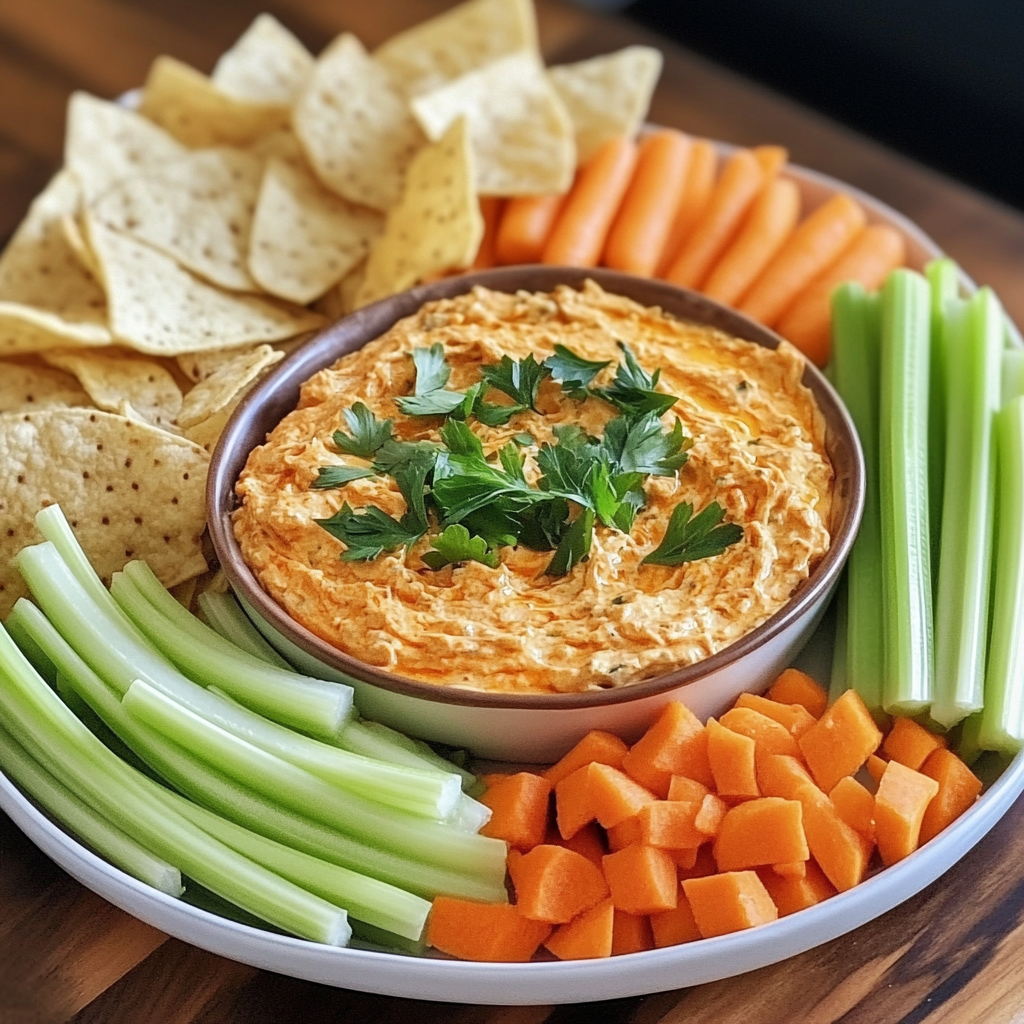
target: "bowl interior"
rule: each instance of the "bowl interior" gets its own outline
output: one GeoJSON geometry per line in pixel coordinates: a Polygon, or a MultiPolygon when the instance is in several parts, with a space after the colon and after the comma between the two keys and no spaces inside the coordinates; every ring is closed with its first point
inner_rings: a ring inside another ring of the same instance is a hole
{"type": "Polygon", "coordinates": [[[812,391],[826,422],[826,449],[836,471],[830,528],[832,539],[829,551],[792,599],[760,626],[708,659],[623,687],[565,694],[493,693],[432,685],[383,671],[339,651],[296,622],[261,587],[243,559],[232,529],[231,516],[238,503],[234,487],[251,450],[297,405],[301,385],[316,372],[383,334],[398,320],[415,312],[425,302],[462,294],[478,284],[500,292],[550,291],[560,283],[578,288],[589,278],[605,289],[683,319],[693,321],[773,349],[781,340],[772,331],[703,295],[659,281],[598,269],[529,266],[501,268],[438,281],[383,300],[330,326],[283,361],[239,405],[225,429],[212,457],[207,494],[209,527],[216,554],[233,588],[275,629],[312,656],[339,672],[408,695],[451,703],[524,708],[566,708],[618,703],[685,685],[739,658],[807,613],[824,591],[830,589],[842,568],[859,525],[864,495],[864,465],[859,443],[852,421],[831,385],[814,366],[807,364],[802,382],[812,391]]]}

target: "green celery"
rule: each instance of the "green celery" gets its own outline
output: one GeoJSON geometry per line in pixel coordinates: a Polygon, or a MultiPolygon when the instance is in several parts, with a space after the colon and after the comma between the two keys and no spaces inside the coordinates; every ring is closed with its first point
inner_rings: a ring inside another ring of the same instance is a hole
{"type": "Polygon", "coordinates": [[[34,604],[22,599],[15,604],[7,623],[33,639],[59,667],[62,675],[116,735],[180,792],[223,817],[267,837],[322,859],[382,880],[427,898],[443,893],[486,902],[505,901],[504,865],[483,864],[478,872],[461,872],[446,866],[429,865],[359,841],[281,807],[219,773],[128,716],[114,691],[87,665],[34,604]]]}
{"type": "Polygon", "coordinates": [[[0,724],[0,766],[12,781],[53,817],[104,858],[128,874],[173,897],[179,897],[183,891],[180,870],[156,856],[78,797],[40,764],[0,724]]]}
{"type": "Polygon", "coordinates": [[[994,510],[995,474],[992,470],[992,438],[995,415],[999,407],[1004,318],[1000,305],[990,289],[981,289],[969,300],[953,300],[946,305],[944,336],[947,373],[947,426],[941,544],[935,606],[935,693],[930,716],[946,729],[982,708],[986,650],[994,510]]]}
{"type": "Polygon", "coordinates": [[[151,799],[144,778],[112,754],[81,724],[37,674],[6,631],[0,628],[0,677],[6,728],[36,761],[47,764],[60,782],[155,855],[226,899],[290,933],[326,944],[345,944],[350,933],[345,912],[244,858],[189,822],[151,799]]]}
{"type": "Polygon", "coordinates": [[[915,714],[928,709],[933,697],[933,611],[928,490],[930,290],[926,279],[909,270],[896,270],[889,275],[881,292],[882,333],[880,387],[880,492],[882,516],[883,622],[885,633],[885,669],[882,706],[890,714],[915,714]]]}
{"type": "Polygon", "coordinates": [[[227,592],[207,591],[199,595],[198,604],[207,624],[227,640],[248,653],[282,669],[292,668],[285,660],[263,637],[244,613],[234,596],[227,592]]]}
{"type": "Polygon", "coordinates": [[[997,416],[997,531],[989,656],[985,682],[985,700],[978,737],[980,747],[1013,756],[1024,744],[1024,587],[1024,454],[1024,396],[1010,402],[997,416]]]}
{"type": "Polygon", "coordinates": [[[1024,348],[1015,347],[1004,349],[1002,356],[1002,373],[1001,406],[1006,405],[1014,399],[1024,394],[1024,348]]]}
{"type": "Polygon", "coordinates": [[[848,641],[849,637],[848,616],[848,581],[845,573],[839,583],[834,601],[834,611],[835,627],[833,639],[832,659],[829,676],[829,703],[834,702],[850,687],[848,681],[848,641]]]}
{"type": "Polygon", "coordinates": [[[847,588],[845,606],[845,688],[855,689],[873,714],[882,708],[882,681],[886,671],[882,603],[878,599],[883,587],[882,522],[879,434],[879,402],[881,329],[879,296],[866,293],[859,284],[850,282],[839,287],[832,296],[834,382],[851,415],[860,438],[865,464],[865,504],[860,528],[846,567],[847,588]]]}

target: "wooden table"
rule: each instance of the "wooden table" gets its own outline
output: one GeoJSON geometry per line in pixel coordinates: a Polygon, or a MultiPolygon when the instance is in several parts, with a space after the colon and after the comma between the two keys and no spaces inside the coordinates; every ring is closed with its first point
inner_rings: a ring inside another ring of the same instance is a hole
{"type": "MultiPolygon", "coordinates": [[[[1003,1022],[1024,1017],[1024,802],[1019,802],[992,833],[946,876],[891,913],[841,938],[779,965],[720,983],[602,1004],[500,1008],[416,1002],[335,990],[235,964],[167,937],[114,908],[62,874],[0,814],[0,1023],[5,1024],[285,1024],[317,1020],[556,1024],[596,1019],[634,1024],[821,1022],[1003,1022]]],[[[650,119],[700,134],[744,144],[772,141],[787,144],[794,160],[844,179],[883,199],[918,223],[978,281],[993,285],[1018,323],[1024,321],[1024,216],[626,23],[540,0],[542,46],[550,62],[578,59],[640,41],[661,46],[667,60],[650,119]]],[[[112,97],[140,83],[153,56],[166,51],[206,71],[263,6],[246,0],[0,0],[0,239],[8,236],[60,160],[66,99],[74,88],[112,97]]],[[[370,46],[449,5],[445,0],[379,0],[368,4],[328,0],[281,0],[265,5],[316,51],[339,31],[352,30],[370,46]]]]}

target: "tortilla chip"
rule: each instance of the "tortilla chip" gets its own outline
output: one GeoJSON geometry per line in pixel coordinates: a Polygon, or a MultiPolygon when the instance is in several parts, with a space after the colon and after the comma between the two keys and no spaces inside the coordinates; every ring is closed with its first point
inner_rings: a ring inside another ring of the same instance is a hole
{"type": "Polygon", "coordinates": [[[233,47],[219,58],[210,79],[217,88],[235,98],[253,103],[291,106],[312,70],[315,62],[313,57],[297,38],[268,13],[259,14],[233,47]]]}
{"type": "Polygon", "coordinates": [[[90,206],[93,213],[106,225],[145,243],[173,258],[181,266],[222,287],[240,291],[258,291],[257,285],[247,270],[249,236],[263,169],[261,158],[241,150],[221,147],[189,152],[161,168],[143,173],[117,184],[90,206]]]}
{"type": "Polygon", "coordinates": [[[55,408],[91,407],[93,403],[75,377],[58,369],[47,367],[5,362],[0,365],[0,414],[26,412],[55,408]]]}
{"type": "Polygon", "coordinates": [[[249,254],[249,268],[257,283],[271,294],[301,304],[307,304],[322,295],[366,256],[371,240],[381,232],[381,216],[375,212],[349,203],[323,187],[311,172],[276,159],[269,162],[264,175],[252,229],[249,254]]]}
{"type": "Polygon", "coordinates": [[[205,451],[182,438],[101,411],[80,409],[57,409],[31,413],[0,415],[0,462],[5,468],[8,484],[0,504],[0,616],[6,616],[16,599],[28,591],[11,559],[23,546],[41,541],[32,519],[41,508],[58,501],[93,565],[105,581],[133,557],[145,559],[165,586],[172,586],[206,569],[199,541],[205,526],[205,484],[209,458],[205,451]]]}
{"type": "Polygon", "coordinates": [[[73,174],[81,189],[83,197],[87,203],[100,195],[116,182],[150,170],[157,170],[185,153],[186,149],[162,129],[137,113],[118,104],[105,101],[78,91],[69,100],[64,154],[66,168],[73,174]]]}
{"type": "Polygon", "coordinates": [[[162,127],[189,149],[222,145],[248,146],[264,135],[288,124],[288,107],[280,104],[254,103],[234,98],[221,90],[207,77],[188,65],[167,56],[160,56],[153,62],[144,88],[140,110],[143,115],[162,127]]]}
{"type": "Polygon", "coordinates": [[[224,349],[211,349],[206,351],[188,352],[175,356],[175,361],[181,371],[194,383],[198,383],[206,379],[222,365],[242,354],[253,351],[257,346],[253,345],[224,349]]]}
{"type": "Polygon", "coordinates": [[[264,370],[282,359],[285,355],[268,345],[261,345],[256,348],[236,353],[233,358],[225,361],[212,373],[187,393],[177,417],[177,426],[185,430],[194,426],[225,408],[238,391],[254,382],[264,370]]]}
{"type": "Polygon", "coordinates": [[[293,110],[293,127],[317,176],[329,188],[351,202],[385,211],[399,201],[404,173],[409,161],[425,140],[408,107],[407,101],[388,70],[371,58],[354,36],[345,34],[333,42],[319,58],[313,74],[293,110]]]}
{"type": "Polygon", "coordinates": [[[572,125],[561,101],[548,81],[539,59],[530,52],[517,52],[412,100],[412,110],[428,137],[436,141],[460,115],[466,117],[476,165],[476,188],[481,194],[506,195],[561,193],[570,187],[576,163],[572,125]]]}
{"type": "Polygon", "coordinates": [[[258,342],[285,339],[323,324],[321,316],[306,310],[285,307],[268,299],[220,291],[181,268],[171,258],[102,224],[90,213],[86,218],[87,237],[101,267],[109,299],[111,330],[116,339],[134,349],[152,355],[172,356],[182,352],[235,347],[258,342]]]}
{"type": "Polygon", "coordinates": [[[579,162],[586,162],[605,141],[617,136],[634,136],[646,117],[652,94],[660,74],[663,61],[661,53],[652,47],[633,45],[613,53],[572,64],[552,67],[548,71],[549,78],[568,111],[574,127],[579,162]]]}
{"type": "Polygon", "coordinates": [[[74,253],[82,267],[92,276],[94,280],[99,280],[99,269],[94,256],[83,235],[78,217],[73,214],[64,214],[60,220],[61,230],[68,245],[74,253]]]}
{"type": "Polygon", "coordinates": [[[166,429],[173,423],[181,408],[183,394],[171,374],[162,366],[154,361],[130,356],[123,352],[101,351],[77,352],[64,349],[44,352],[41,357],[50,365],[74,375],[97,407],[109,412],[120,412],[125,401],[144,422],[166,429]]]}
{"type": "Polygon", "coordinates": [[[466,267],[475,257],[483,232],[483,222],[473,184],[474,178],[473,158],[465,119],[459,117],[441,140],[426,147],[416,155],[409,167],[405,190],[399,205],[388,214],[384,233],[371,250],[364,279],[355,299],[357,308],[410,287],[424,276],[455,267],[466,267]]]}
{"type": "Polygon", "coordinates": [[[511,53],[522,50],[539,55],[535,15],[531,0],[470,0],[390,38],[375,51],[374,57],[390,69],[410,96],[426,92],[511,53]]]}
{"type": "Polygon", "coordinates": [[[309,169],[309,164],[301,144],[293,132],[289,129],[281,129],[263,137],[251,146],[248,151],[262,160],[265,164],[272,159],[279,159],[293,166],[309,169]]]}
{"type": "Polygon", "coordinates": [[[59,172],[35,201],[0,258],[0,356],[70,344],[91,345],[110,345],[111,335],[107,325],[107,303],[102,288],[83,267],[64,236],[61,219],[78,209],[79,195],[75,180],[66,172],[59,172]]]}

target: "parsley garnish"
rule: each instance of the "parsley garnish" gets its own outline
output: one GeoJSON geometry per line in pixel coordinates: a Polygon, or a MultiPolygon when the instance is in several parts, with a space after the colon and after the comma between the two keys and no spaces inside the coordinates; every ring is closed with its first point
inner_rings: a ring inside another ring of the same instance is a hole
{"type": "Polygon", "coordinates": [[[447,390],[443,387],[449,380],[451,369],[445,358],[443,346],[438,342],[428,348],[417,348],[412,351],[412,358],[416,368],[416,376],[413,396],[396,398],[396,404],[404,414],[412,416],[447,415],[462,407],[466,399],[466,394],[447,390]]]}
{"type": "Polygon", "coordinates": [[[452,524],[433,540],[433,549],[423,553],[423,561],[432,569],[437,570],[447,565],[468,561],[476,561],[493,568],[497,567],[499,560],[497,553],[488,549],[486,541],[480,537],[471,537],[469,530],[460,524],[452,524]]]}
{"type": "Polygon", "coordinates": [[[541,381],[552,373],[546,365],[537,363],[533,355],[529,354],[525,359],[514,361],[506,355],[502,357],[499,363],[481,366],[481,375],[491,387],[507,395],[523,408],[535,410],[535,403],[541,381]]]}
{"type": "Polygon", "coordinates": [[[565,532],[549,564],[545,570],[545,575],[563,576],[588,556],[591,548],[594,524],[594,512],[586,508],[565,532]]]}
{"type": "Polygon", "coordinates": [[[329,489],[339,487],[354,480],[366,478],[376,475],[373,469],[340,465],[319,467],[317,479],[309,485],[314,489],[329,489]]]}
{"type": "Polygon", "coordinates": [[[666,434],[659,417],[655,412],[648,412],[636,418],[618,417],[607,423],[602,445],[612,461],[622,472],[638,472],[651,475],[671,476],[686,463],[693,438],[683,436],[681,422],[677,417],[673,429],[666,434]]]}
{"type": "Polygon", "coordinates": [[[583,358],[564,345],[555,344],[553,355],[544,360],[543,365],[548,368],[554,380],[560,383],[564,391],[573,399],[585,399],[588,395],[587,388],[601,370],[610,365],[610,361],[591,361],[583,358]]]}
{"type": "Polygon", "coordinates": [[[371,458],[381,445],[393,436],[393,421],[389,419],[381,421],[361,402],[357,402],[342,412],[352,435],[346,434],[339,430],[333,433],[333,442],[340,452],[364,458],[371,458]]]}
{"type": "Polygon", "coordinates": [[[396,520],[375,506],[368,506],[363,512],[355,512],[346,501],[338,512],[328,519],[315,520],[322,527],[347,546],[340,558],[345,561],[372,560],[382,553],[415,542],[422,534],[403,516],[402,520],[396,520]]]}
{"type": "Polygon", "coordinates": [[[652,376],[640,366],[632,352],[624,342],[617,342],[623,354],[623,360],[619,363],[612,384],[608,387],[590,389],[590,393],[611,403],[627,415],[633,416],[654,413],[659,416],[672,407],[678,399],[674,396],[655,390],[660,376],[660,370],[656,370],[652,376]]]}
{"type": "Polygon", "coordinates": [[[643,559],[644,563],[672,566],[721,554],[729,546],[743,538],[743,529],[737,524],[731,523],[718,525],[724,516],[724,509],[716,502],[712,502],[694,517],[692,504],[682,501],[673,511],[664,537],[660,545],[643,559]]]}

